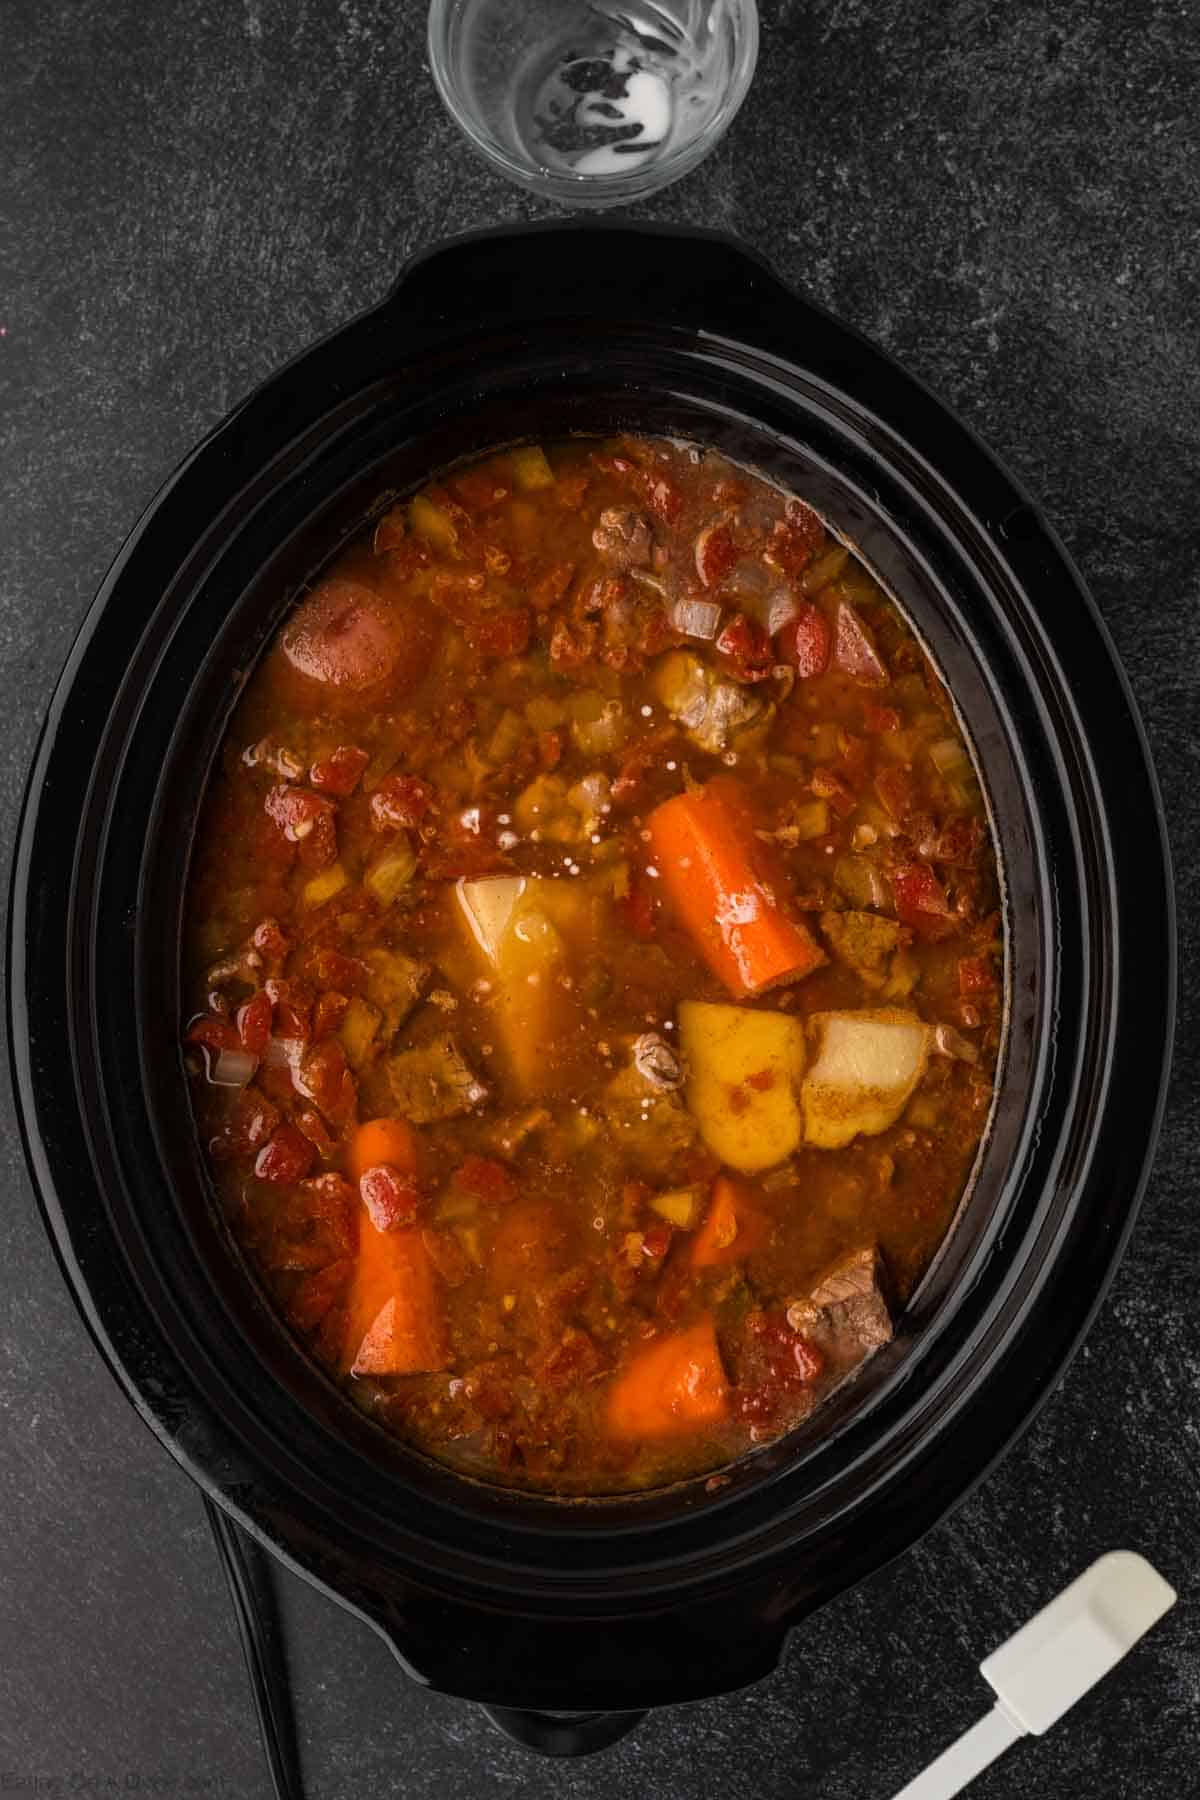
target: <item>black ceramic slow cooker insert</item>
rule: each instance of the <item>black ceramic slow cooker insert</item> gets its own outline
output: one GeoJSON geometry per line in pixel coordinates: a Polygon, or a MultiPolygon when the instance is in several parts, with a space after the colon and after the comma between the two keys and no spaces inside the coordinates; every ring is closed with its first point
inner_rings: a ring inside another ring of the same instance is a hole
{"type": "Polygon", "coordinates": [[[1095,1311],[1131,1226],[1157,1130],[1172,1023],[1175,941],[1161,808],[1143,737],[1111,645],[1074,569],[1029,500],[963,426],[897,366],[724,238],[599,225],[463,238],[413,264],[383,303],[290,364],[233,413],[177,472],[133,531],[89,614],[49,711],[23,818],[10,915],[11,1027],[15,1074],[30,1166],[64,1272],[101,1351],[147,1423],[213,1499],[278,1555],[378,1628],[410,1671],[440,1689],[507,1709],[632,1710],[735,1688],[770,1670],[787,1633],[824,1601],[908,1546],[980,1478],[1044,1399],[1095,1311]],[[737,1464],[718,1492],[700,1480],[639,1496],[566,1502],[474,1484],[391,1441],[339,1394],[280,1325],[224,1237],[194,1142],[178,1045],[180,904],[199,796],[238,689],[296,592],[368,517],[457,458],[514,440],[628,428],[709,442],[811,500],[901,600],[954,692],[978,753],[1004,868],[1012,1003],[992,1127],[960,1219],[887,1348],[803,1428],[737,1464]]]}

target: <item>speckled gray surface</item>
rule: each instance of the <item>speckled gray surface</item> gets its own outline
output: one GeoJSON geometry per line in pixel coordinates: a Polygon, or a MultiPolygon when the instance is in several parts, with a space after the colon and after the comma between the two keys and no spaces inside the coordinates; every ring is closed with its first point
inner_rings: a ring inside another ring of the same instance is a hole
{"type": "MultiPolygon", "coordinates": [[[[899,355],[966,415],[1042,499],[1089,579],[1133,678],[1158,758],[1178,856],[1185,947],[1184,1008],[1172,1104],[1140,1228],[1087,1348],[1032,1431],[966,1506],[899,1564],[830,1607],[795,1639],[780,1672],[753,1692],[652,1718],[632,1739],[584,1766],[546,1766],[500,1740],[478,1713],[410,1686],[372,1635],[289,1577],[286,1590],[311,1795],[330,1800],[447,1794],[656,1800],[883,1799],[986,1705],[978,1658],[1089,1558],[1118,1543],[1143,1548],[1180,1588],[1183,1602],[1124,1670],[1044,1741],[1023,1745],[976,1786],[980,1799],[1179,1800],[1200,1793],[1200,1357],[1196,959],[1200,904],[1200,540],[1194,496],[1200,447],[1200,174],[1194,141],[1200,25],[1192,0],[766,0],[763,64],[747,110],[711,164],[641,214],[733,228],[770,254],[781,270],[899,355]]],[[[460,227],[533,216],[539,209],[469,160],[440,111],[422,63],[418,0],[6,1],[0,20],[0,793],[6,854],[23,774],[51,685],[85,607],[125,530],[188,445],[274,365],[381,294],[407,254],[460,227]]],[[[196,1493],[140,1426],[99,1365],[52,1266],[6,1109],[0,1230],[0,1792],[56,1777],[65,1791],[191,1790],[261,1800],[268,1794],[231,1619],[196,1493]]]]}

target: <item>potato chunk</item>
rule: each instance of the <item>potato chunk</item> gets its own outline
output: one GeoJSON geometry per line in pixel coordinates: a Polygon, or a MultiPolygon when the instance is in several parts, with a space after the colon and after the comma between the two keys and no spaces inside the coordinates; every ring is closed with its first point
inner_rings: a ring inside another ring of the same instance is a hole
{"type": "Polygon", "coordinates": [[[687,1001],[679,1006],[680,1043],[688,1068],[686,1100],[707,1145],[727,1166],[749,1174],[779,1164],[800,1145],[803,1124],[796,1094],[805,1066],[804,1023],[790,1014],[731,1005],[687,1001]]]}
{"type": "Polygon", "coordinates": [[[895,1009],[815,1013],[808,1022],[816,1054],[804,1080],[801,1094],[806,1142],[817,1147],[833,1149],[843,1147],[856,1136],[881,1133],[898,1118],[927,1069],[932,1029],[911,1012],[895,1009]]]}

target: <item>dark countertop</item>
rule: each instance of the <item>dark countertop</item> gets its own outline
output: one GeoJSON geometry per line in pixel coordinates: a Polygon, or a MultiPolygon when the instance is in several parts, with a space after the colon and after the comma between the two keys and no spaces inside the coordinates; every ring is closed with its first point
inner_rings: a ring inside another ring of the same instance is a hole
{"type": "MultiPolygon", "coordinates": [[[[1144,707],[1173,826],[1185,944],[1183,1019],[1166,1132],[1134,1244],[1084,1351],[1033,1429],[967,1504],[900,1563],[831,1606],[797,1635],[778,1674],[751,1692],[651,1718],[634,1737],[587,1765],[545,1765],[499,1739],[478,1712],[414,1688],[372,1634],[290,1576],[285,1582],[311,1796],[463,1796],[883,1800],[988,1704],[977,1661],[1091,1557],[1118,1544],[1143,1549],[1180,1589],[1183,1602],[1123,1669],[1043,1741],[1023,1744],[971,1791],[986,1800],[1063,1794],[1075,1800],[1178,1800],[1200,1789],[1200,1310],[1197,1306],[1197,928],[1200,923],[1200,587],[1195,489],[1200,443],[1200,178],[1194,134],[1200,27],[1181,0],[766,0],[761,73],[740,122],[707,167],[639,213],[737,230],[816,296],[893,351],[960,410],[1042,499],[1093,588],[1144,707]]],[[[7,0],[0,65],[0,470],[0,785],[5,857],[39,720],[76,626],[125,531],[188,446],[275,365],[379,296],[407,256],[456,229],[540,211],[473,161],[442,114],[423,64],[418,0],[154,0],[7,0]]],[[[26,1179],[4,1088],[0,1381],[0,1793],[57,1776],[64,1791],[193,1791],[265,1800],[268,1792],[228,1603],[195,1490],[138,1423],[95,1357],[53,1265],[26,1179]]]]}

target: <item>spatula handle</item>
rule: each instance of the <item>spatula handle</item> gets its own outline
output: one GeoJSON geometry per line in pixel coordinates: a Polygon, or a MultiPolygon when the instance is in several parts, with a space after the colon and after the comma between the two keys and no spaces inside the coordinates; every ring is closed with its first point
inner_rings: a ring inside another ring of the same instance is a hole
{"type": "Polygon", "coordinates": [[[950,1800],[1024,1734],[1002,1705],[997,1705],[947,1749],[940,1757],[895,1796],[893,1800],[950,1800]]]}

